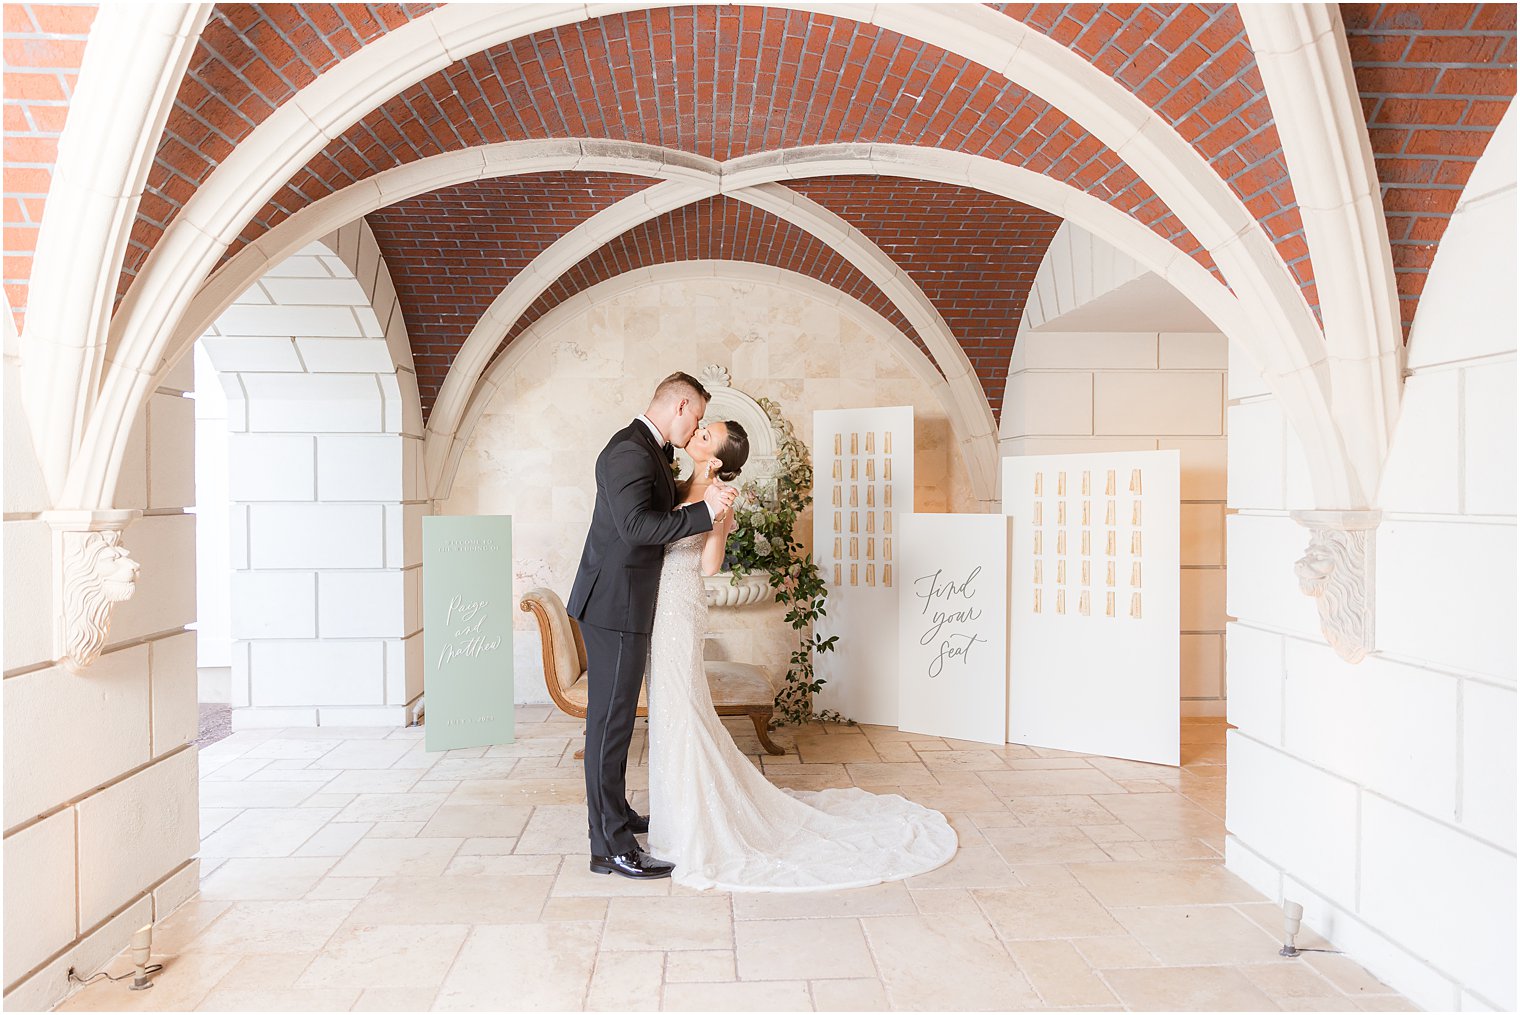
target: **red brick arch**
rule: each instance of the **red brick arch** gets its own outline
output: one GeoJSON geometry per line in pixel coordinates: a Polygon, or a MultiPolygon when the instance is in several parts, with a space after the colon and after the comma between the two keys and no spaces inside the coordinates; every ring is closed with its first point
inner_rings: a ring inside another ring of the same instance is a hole
{"type": "Polygon", "coordinates": [[[447,151],[503,141],[572,137],[629,140],[675,148],[718,160],[794,146],[851,142],[910,144],[968,152],[1016,164],[1073,184],[1134,216],[1212,269],[1208,253],[1125,163],[1054,107],[986,69],[925,44],[864,25],[819,15],[752,7],[661,9],[603,18],[531,36],[468,58],[399,94],[326,147],[252,221],[239,242],[249,241],[313,199],[391,167],[447,151]],[[673,62],[676,74],[657,71],[673,62]]]}

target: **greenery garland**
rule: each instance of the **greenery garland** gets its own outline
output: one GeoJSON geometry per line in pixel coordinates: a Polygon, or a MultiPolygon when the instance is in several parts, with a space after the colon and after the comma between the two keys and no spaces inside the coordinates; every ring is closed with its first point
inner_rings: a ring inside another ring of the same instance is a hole
{"type": "Polygon", "coordinates": [[[736,579],[753,571],[767,571],[776,602],[787,607],[786,620],[800,635],[800,645],[791,655],[784,687],[776,694],[774,725],[799,725],[813,720],[854,723],[835,710],[813,711],[813,698],[826,681],[815,676],[814,656],[837,649],[838,635],[821,638],[812,630],[815,621],[826,614],[827,587],[815,562],[793,535],[798,518],[811,502],[813,471],[807,446],[796,437],[792,423],[783,416],[779,405],[768,397],[758,400],[778,438],[777,470],[772,491],[762,488],[762,481],[751,480],[741,485],[741,499],[736,508],[735,528],[728,538],[724,565],[736,579]]]}

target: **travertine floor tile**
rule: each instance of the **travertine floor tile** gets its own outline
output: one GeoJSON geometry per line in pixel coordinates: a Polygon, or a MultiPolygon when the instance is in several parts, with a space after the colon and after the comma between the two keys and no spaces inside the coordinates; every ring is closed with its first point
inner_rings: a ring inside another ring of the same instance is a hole
{"type": "Polygon", "coordinates": [[[1027,796],[1010,798],[1006,804],[1007,810],[1018,817],[1024,826],[1075,826],[1118,825],[1120,820],[1091,796],[1081,795],[1055,795],[1051,796],[1027,796]]]}
{"type": "Polygon", "coordinates": [[[1139,968],[1160,965],[1159,960],[1133,938],[1127,935],[1074,938],[1070,942],[1083,956],[1092,968],[1099,970],[1122,968],[1139,968]]]}
{"type": "Polygon", "coordinates": [[[205,1011],[302,1012],[348,1010],[357,999],[360,991],[356,989],[247,988],[229,989],[217,988],[204,997],[196,1009],[205,1011]]]}
{"type": "Polygon", "coordinates": [[[985,784],[1000,798],[1007,799],[1025,796],[1061,796],[1099,794],[1124,794],[1123,788],[1101,773],[1090,768],[1068,770],[1029,770],[979,773],[985,784]]]}
{"type": "Polygon", "coordinates": [[[448,797],[443,793],[399,793],[360,793],[338,814],[338,821],[400,822],[427,822],[448,797]]]}
{"type": "Polygon", "coordinates": [[[662,1011],[727,1012],[754,1011],[760,1012],[813,1010],[807,984],[803,982],[758,981],[726,983],[666,983],[662,1011]]]}
{"type": "Polygon", "coordinates": [[[666,955],[665,968],[665,982],[670,983],[709,982],[731,982],[737,979],[735,955],[732,951],[721,950],[671,952],[666,955]]]}
{"type": "Polygon", "coordinates": [[[887,1011],[888,1007],[885,990],[881,982],[873,977],[868,979],[830,980],[817,980],[809,984],[815,1011],[887,1011]]]}
{"type": "Polygon", "coordinates": [[[340,857],[346,853],[372,829],[372,822],[343,822],[333,821],[323,826],[303,842],[292,855],[298,857],[340,857]]]}
{"type": "Polygon", "coordinates": [[[319,774],[327,774],[331,776],[322,791],[333,793],[372,794],[405,793],[416,785],[423,773],[414,769],[394,769],[383,769],[344,771],[334,773],[330,770],[320,770],[319,774]]]}
{"type": "Polygon", "coordinates": [[[659,952],[604,952],[597,955],[586,1001],[587,1010],[610,1011],[658,1011],[660,1005],[665,955],[659,952]]]}
{"type": "Polygon", "coordinates": [[[518,839],[515,852],[519,854],[538,853],[571,854],[580,853],[589,857],[589,842],[585,804],[539,805],[534,809],[518,839]]]}
{"type": "Polygon", "coordinates": [[[309,781],[207,781],[201,783],[200,801],[203,808],[281,808],[296,807],[321,789],[321,784],[309,781]]]}
{"type": "Polygon", "coordinates": [[[990,829],[984,833],[989,843],[1008,864],[1026,864],[1096,862],[1106,861],[1110,857],[1079,828],[1051,826],[990,829]]]}
{"type": "MultiPolygon", "coordinates": [[[[463,846],[445,869],[445,873],[452,876],[483,875],[487,876],[554,875],[559,870],[563,857],[553,854],[506,854],[462,855],[463,846]]],[[[502,840],[515,843],[516,840],[502,840]]]]}
{"type": "Polygon", "coordinates": [[[379,878],[369,877],[326,877],[321,880],[303,897],[309,900],[356,900],[364,898],[378,882],[379,878]]]}
{"type": "Polygon", "coordinates": [[[1071,865],[1071,872],[1101,901],[1108,906],[1143,906],[1251,902],[1259,900],[1259,895],[1242,881],[1225,870],[1221,863],[1205,860],[1185,860],[1071,865]]]}
{"type": "Polygon", "coordinates": [[[858,919],[828,919],[740,921],[734,925],[734,938],[738,977],[742,980],[778,980],[874,977],[876,973],[858,919]]]}
{"type": "Polygon", "coordinates": [[[595,964],[600,925],[589,923],[556,923],[475,927],[462,947],[437,996],[435,1010],[517,1011],[522,1010],[582,1010],[595,964]]]}
{"type": "Polygon", "coordinates": [[[462,839],[368,838],[356,844],[332,869],[331,874],[338,877],[395,876],[408,875],[419,876],[435,875],[443,873],[462,839]]]}
{"type": "Polygon", "coordinates": [[[393,924],[374,926],[352,924],[339,930],[296,981],[297,987],[349,987],[357,989],[373,987],[417,988],[441,985],[470,928],[460,925],[393,924]]]}
{"type": "Polygon", "coordinates": [[[434,811],[424,826],[418,833],[418,837],[516,837],[521,833],[532,811],[530,806],[472,805],[444,804],[434,811]]]}
{"type": "Polygon", "coordinates": [[[885,789],[899,786],[919,784],[937,784],[935,777],[922,762],[905,763],[852,763],[845,766],[851,779],[855,785],[868,789],[885,789]]]}
{"type": "Polygon", "coordinates": [[[366,924],[496,924],[535,921],[545,902],[552,878],[545,876],[500,877],[464,876],[383,877],[362,899],[351,915],[351,922],[366,924]]]}
{"type": "MultiPolygon", "coordinates": [[[[1394,990],[1344,955],[1309,952],[1302,954],[1302,959],[1346,994],[1356,996],[1375,994],[1393,995],[1394,990]]],[[[1302,944],[1301,939],[1296,939],[1297,943],[1302,944]]]]}
{"type": "Polygon", "coordinates": [[[1272,1011],[1279,1007],[1236,969],[1226,967],[1159,967],[1150,969],[1129,969],[1109,970],[1104,977],[1126,1007],[1137,1010],[1272,1011]]]}
{"type": "Polygon", "coordinates": [[[614,898],[609,900],[605,931],[601,945],[602,950],[704,950],[731,948],[733,944],[733,919],[728,897],[672,897],[614,898]]]}
{"type": "Polygon", "coordinates": [[[946,864],[935,870],[907,879],[906,885],[912,892],[937,888],[985,888],[1015,885],[1021,883],[1009,870],[1006,862],[992,846],[970,846],[962,849],[946,864]]]}
{"type": "Polygon", "coordinates": [[[426,988],[401,988],[375,987],[361,991],[359,998],[350,1010],[357,1011],[381,1011],[412,1012],[429,1010],[437,993],[436,989],[426,988]]]}
{"type": "Polygon", "coordinates": [[[1089,893],[1079,886],[1010,888],[974,891],[974,896],[999,934],[1006,940],[1017,940],[1095,937],[1122,933],[1123,929],[1089,893]]]}
{"type": "Polygon", "coordinates": [[[923,1010],[1004,1010],[1038,1006],[1039,1000],[986,921],[978,917],[921,916],[867,917],[861,921],[892,1008],[923,1010]]]}
{"type": "Polygon", "coordinates": [[[1008,942],[1008,949],[1045,1004],[1053,1006],[1090,1005],[1112,1005],[1116,1003],[1113,995],[1079,952],[1067,941],[1027,940],[1008,942]]]}
{"type": "Polygon", "coordinates": [[[843,891],[782,893],[742,892],[731,894],[735,920],[820,919],[874,915],[903,915],[915,913],[915,909],[905,882],[899,881],[843,891]]]}
{"type": "Polygon", "coordinates": [[[306,896],[334,863],[333,859],[317,857],[303,858],[286,857],[282,858],[241,858],[228,860],[201,882],[201,898],[208,900],[266,900],[297,899],[306,896]]]}
{"type": "Polygon", "coordinates": [[[1130,934],[1165,964],[1235,964],[1267,961],[1274,956],[1279,946],[1278,942],[1261,928],[1228,906],[1153,906],[1142,908],[1114,908],[1112,914],[1130,934]]]}
{"type": "Polygon", "coordinates": [[[822,763],[877,762],[881,760],[870,740],[861,734],[847,735],[800,736],[796,737],[796,749],[801,761],[806,764],[822,763]]]}
{"type": "Polygon", "coordinates": [[[365,739],[351,738],[314,760],[311,767],[329,769],[389,769],[413,747],[409,742],[384,739],[365,739]]]}
{"type": "Polygon", "coordinates": [[[352,901],[315,901],[239,902],[234,904],[204,931],[186,944],[185,951],[228,953],[235,955],[314,952],[321,948],[346,918],[356,903],[352,901]]]}
{"type": "MultiPolygon", "coordinates": [[[[776,733],[780,743],[804,747],[779,760],[763,754],[743,719],[725,724],[773,783],[807,790],[854,784],[903,795],[944,811],[961,841],[957,857],[929,875],[863,889],[820,893],[723,893],[590,874],[582,770],[571,754],[584,725],[535,705],[519,709],[517,743],[429,754],[419,729],[241,731],[201,753],[210,805],[203,810],[202,894],[156,925],[155,951],[167,964],[152,992],[97,981],[65,1002],[68,1010],[352,1007],[356,1010],[486,1009],[886,1010],[890,1008],[1108,1010],[1118,1007],[1405,1010],[1407,1002],[1343,956],[1314,953],[1289,961],[1276,956],[1282,911],[1223,870],[1221,723],[1192,725],[1188,768],[1176,769],[1019,745],[997,747],[884,729],[816,724],[776,733]]],[[[647,766],[632,763],[628,778],[635,807],[647,808],[647,766]]],[[[641,722],[629,759],[644,757],[648,733],[641,722]]],[[[1301,946],[1328,947],[1304,929],[1301,946]]]]}

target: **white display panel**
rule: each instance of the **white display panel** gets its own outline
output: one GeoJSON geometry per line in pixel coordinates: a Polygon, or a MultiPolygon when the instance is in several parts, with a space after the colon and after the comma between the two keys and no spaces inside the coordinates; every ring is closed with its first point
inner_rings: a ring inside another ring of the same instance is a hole
{"type": "Polygon", "coordinates": [[[897,639],[892,632],[897,620],[896,585],[899,573],[897,525],[902,514],[913,512],[914,431],[912,406],[815,411],[813,424],[814,478],[814,557],[829,588],[827,615],[814,626],[821,637],[839,636],[838,649],[815,658],[815,675],[826,681],[814,704],[819,710],[834,709],[859,722],[896,726],[898,712],[897,639]]]}
{"type": "Polygon", "coordinates": [[[899,728],[905,731],[999,744],[1006,743],[1008,648],[1008,586],[1011,518],[984,514],[911,514],[901,517],[898,580],[899,666],[899,728]]]}
{"type": "Polygon", "coordinates": [[[1009,742],[1172,765],[1179,764],[1179,649],[1180,599],[1179,550],[1179,452],[1161,451],[1011,457],[1003,459],[1003,506],[1015,520],[1012,558],[1008,732],[1009,742]]]}

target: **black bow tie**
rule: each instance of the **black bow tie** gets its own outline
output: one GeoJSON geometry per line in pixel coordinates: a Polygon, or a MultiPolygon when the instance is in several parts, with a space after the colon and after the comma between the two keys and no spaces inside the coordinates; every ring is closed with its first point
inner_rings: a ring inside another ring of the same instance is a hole
{"type": "Polygon", "coordinates": [[[667,462],[674,462],[674,448],[672,444],[668,442],[663,445],[662,450],[667,462]]]}

